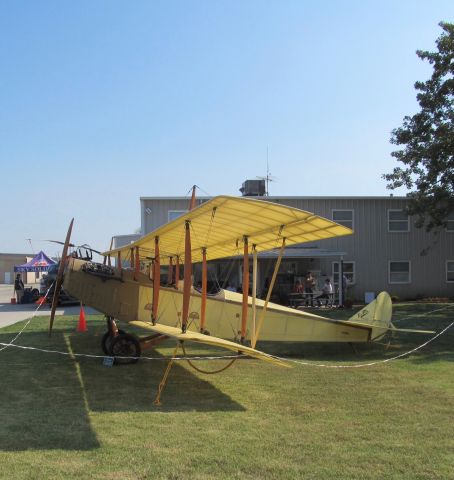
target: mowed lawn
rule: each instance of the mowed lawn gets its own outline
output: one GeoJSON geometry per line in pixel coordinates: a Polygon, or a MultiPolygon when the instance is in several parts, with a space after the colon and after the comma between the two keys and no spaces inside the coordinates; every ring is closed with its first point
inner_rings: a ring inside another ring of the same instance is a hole
{"type": "MultiPolygon", "coordinates": [[[[360,345],[356,354],[348,345],[285,345],[283,353],[311,364],[284,369],[256,360],[240,360],[220,375],[204,375],[195,371],[185,362],[179,362],[172,370],[159,408],[152,404],[166,364],[164,360],[142,360],[136,365],[104,367],[101,359],[79,358],[11,348],[0,352],[0,478],[54,479],[231,479],[454,479],[454,328],[421,350],[404,359],[366,368],[336,369],[314,366],[318,364],[343,365],[381,360],[409,350],[428,339],[428,335],[400,334],[393,339],[389,349],[382,345],[360,345]]],[[[48,339],[46,318],[35,318],[19,338],[16,344],[71,352],[99,354],[104,323],[101,316],[88,318],[89,333],[75,332],[77,318],[57,318],[52,339],[48,339]]],[[[454,320],[454,304],[400,304],[395,306],[394,324],[401,327],[440,330],[454,320]]],[[[157,349],[145,351],[145,355],[159,357],[170,355],[176,343],[168,341],[157,349]]],[[[20,323],[0,330],[0,342],[9,342],[24,324],[20,323]]],[[[223,354],[218,350],[188,346],[187,354],[223,354]]],[[[204,361],[196,365],[208,369],[220,368],[225,361],[204,361]]],[[[353,312],[329,312],[337,318],[348,318],[353,312]]],[[[276,351],[276,345],[266,345],[267,349],[276,351]]]]}

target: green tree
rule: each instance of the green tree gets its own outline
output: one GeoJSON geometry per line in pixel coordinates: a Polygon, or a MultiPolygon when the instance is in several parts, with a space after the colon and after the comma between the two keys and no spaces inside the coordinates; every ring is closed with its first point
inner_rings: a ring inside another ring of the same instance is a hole
{"type": "Polygon", "coordinates": [[[404,165],[394,168],[392,173],[382,175],[389,182],[387,188],[394,189],[404,186],[410,191],[407,213],[416,217],[416,225],[430,231],[446,225],[447,216],[454,211],[454,24],[441,22],[442,33],[435,43],[438,51],[432,52],[417,50],[418,57],[434,66],[431,78],[424,82],[416,82],[417,97],[421,110],[411,117],[405,115],[402,126],[393,130],[391,136],[391,143],[403,147],[390,154],[404,165]]]}

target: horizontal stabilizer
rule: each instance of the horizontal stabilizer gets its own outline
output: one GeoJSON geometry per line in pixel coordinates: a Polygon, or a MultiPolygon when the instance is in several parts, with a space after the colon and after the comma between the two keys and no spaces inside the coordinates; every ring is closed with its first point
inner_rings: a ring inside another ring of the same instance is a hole
{"type": "Polygon", "coordinates": [[[348,321],[348,323],[353,323],[360,326],[365,326],[372,328],[371,339],[374,341],[378,340],[384,336],[387,331],[426,334],[432,334],[436,332],[431,331],[407,329],[395,328],[391,321],[392,317],[392,301],[390,295],[386,292],[382,292],[378,294],[377,298],[355,314],[348,321]]]}
{"type": "Polygon", "coordinates": [[[129,324],[142,328],[183,341],[190,341],[197,342],[228,349],[236,352],[240,352],[246,355],[281,366],[290,368],[291,365],[273,356],[246,346],[234,342],[211,336],[188,330],[183,334],[180,328],[159,324],[153,324],[149,322],[139,321],[130,321],[129,324]]]}
{"type": "MultiPolygon", "coordinates": [[[[416,333],[421,334],[434,334],[437,332],[433,331],[423,330],[407,329],[397,328],[393,326],[389,325],[390,326],[382,325],[375,325],[373,326],[374,330],[378,330],[394,332],[416,333]]],[[[355,325],[367,327],[371,328],[370,324],[358,322],[354,322],[355,325]]],[[[345,324],[349,324],[349,321],[346,321],[345,324]]]]}

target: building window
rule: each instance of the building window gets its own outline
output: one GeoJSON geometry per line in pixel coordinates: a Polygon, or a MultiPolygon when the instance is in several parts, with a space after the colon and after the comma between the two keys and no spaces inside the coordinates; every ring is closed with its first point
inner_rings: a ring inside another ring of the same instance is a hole
{"type": "Polygon", "coordinates": [[[447,260],[446,263],[446,282],[450,283],[454,283],[454,261],[452,260],[447,260]]]}
{"type": "Polygon", "coordinates": [[[390,284],[404,284],[411,283],[411,266],[409,261],[390,261],[388,270],[389,272],[389,278],[388,280],[390,284]]]}
{"type": "Polygon", "coordinates": [[[447,220],[446,231],[449,232],[454,232],[454,211],[447,216],[447,220]]]}
{"type": "Polygon", "coordinates": [[[404,210],[388,210],[388,232],[410,232],[410,227],[409,218],[407,214],[406,214],[404,210]]]}
{"type": "MultiPolygon", "coordinates": [[[[356,283],[355,266],[355,262],[351,261],[343,261],[343,272],[347,279],[348,285],[353,285],[356,283]]],[[[334,285],[338,286],[339,284],[340,262],[333,262],[332,265],[333,281],[334,285]]]]}
{"type": "Polygon", "coordinates": [[[353,217],[353,210],[332,210],[332,220],[339,224],[340,224],[353,230],[354,226],[353,217]]]}
{"type": "Polygon", "coordinates": [[[169,210],[168,213],[168,220],[169,222],[183,215],[189,211],[187,210],[169,210]]]}

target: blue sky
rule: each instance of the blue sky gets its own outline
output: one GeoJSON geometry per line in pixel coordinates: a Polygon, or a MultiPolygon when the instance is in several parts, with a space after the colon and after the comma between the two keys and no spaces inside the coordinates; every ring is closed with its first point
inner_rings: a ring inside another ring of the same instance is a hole
{"type": "Polygon", "coordinates": [[[237,194],[243,180],[266,174],[266,154],[268,146],[270,171],[278,180],[270,186],[271,195],[389,195],[381,175],[395,166],[389,139],[391,130],[401,124],[403,116],[417,111],[413,82],[428,78],[432,70],[415,55],[417,49],[434,50],[441,20],[454,22],[454,2],[450,1],[201,1],[81,1],[76,2],[1,0],[0,5],[0,117],[1,209],[0,252],[30,252],[26,238],[32,238],[34,250],[44,249],[52,256],[59,249],[37,241],[44,238],[63,238],[70,219],[75,216],[74,241],[106,249],[112,235],[130,233],[140,226],[139,196],[184,196],[194,183],[210,194],[237,194]]]}

